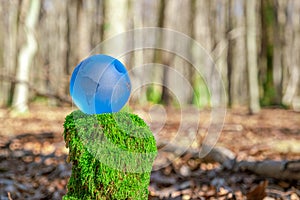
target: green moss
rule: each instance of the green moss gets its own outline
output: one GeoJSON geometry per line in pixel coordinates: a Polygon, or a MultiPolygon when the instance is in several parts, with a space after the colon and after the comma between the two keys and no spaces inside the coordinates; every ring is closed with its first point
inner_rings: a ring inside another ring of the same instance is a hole
{"type": "Polygon", "coordinates": [[[63,198],[64,200],[83,199],[148,199],[148,188],[153,161],[157,153],[156,143],[152,133],[143,120],[136,115],[124,112],[109,114],[87,115],[79,111],[75,111],[67,116],[64,125],[64,138],[68,149],[69,147],[69,155],[68,159],[72,164],[72,173],[68,185],[68,192],[63,198]]]}

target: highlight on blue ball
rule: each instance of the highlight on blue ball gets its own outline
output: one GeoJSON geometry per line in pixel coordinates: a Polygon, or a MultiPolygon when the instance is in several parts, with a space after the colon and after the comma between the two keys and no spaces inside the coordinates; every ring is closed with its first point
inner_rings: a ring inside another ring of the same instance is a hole
{"type": "Polygon", "coordinates": [[[107,55],[99,54],[98,55],[94,55],[87,58],[77,65],[72,74],[70,82],[70,93],[73,101],[80,110],[87,114],[96,114],[118,112],[125,105],[129,98],[131,90],[131,84],[129,76],[127,71],[124,65],[117,59],[107,55]]]}

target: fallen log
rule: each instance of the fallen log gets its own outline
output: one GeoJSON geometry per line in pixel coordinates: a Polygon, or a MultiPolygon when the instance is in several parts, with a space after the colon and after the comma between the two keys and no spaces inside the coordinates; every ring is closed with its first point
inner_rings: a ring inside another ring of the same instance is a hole
{"type": "Polygon", "coordinates": [[[254,162],[244,161],[236,162],[234,169],[236,171],[250,171],[256,174],[261,176],[273,178],[281,180],[300,180],[300,160],[285,160],[279,161],[269,160],[265,160],[263,161],[258,161],[254,162]]]}
{"type": "MultiPolygon", "coordinates": [[[[165,141],[161,141],[157,144],[159,150],[172,153],[177,156],[181,156],[184,154],[190,154],[192,158],[200,158],[204,162],[216,162],[221,164],[223,168],[237,172],[240,171],[248,171],[256,174],[260,176],[282,180],[300,180],[300,160],[286,160],[276,161],[272,160],[256,161],[244,161],[246,160],[238,161],[236,159],[236,155],[230,150],[224,147],[214,147],[205,157],[201,158],[199,157],[200,149],[198,149],[181,146],[171,144],[165,141]]],[[[209,147],[202,146],[202,148],[207,148],[209,147]]]]}

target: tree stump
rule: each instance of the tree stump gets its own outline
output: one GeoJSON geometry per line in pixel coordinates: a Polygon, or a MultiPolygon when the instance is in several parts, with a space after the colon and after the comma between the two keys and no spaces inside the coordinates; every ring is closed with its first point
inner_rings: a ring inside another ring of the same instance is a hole
{"type": "Polygon", "coordinates": [[[68,185],[68,191],[63,200],[77,199],[148,199],[148,187],[150,180],[150,176],[153,162],[157,154],[157,151],[155,139],[151,131],[144,121],[136,115],[124,112],[88,115],[79,111],[75,111],[66,117],[64,125],[64,139],[69,150],[68,162],[72,162],[72,173],[68,185]]]}

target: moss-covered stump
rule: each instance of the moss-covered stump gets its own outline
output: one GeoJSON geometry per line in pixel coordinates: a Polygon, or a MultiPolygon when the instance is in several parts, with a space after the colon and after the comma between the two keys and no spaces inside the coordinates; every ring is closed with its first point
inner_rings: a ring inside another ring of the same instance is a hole
{"type": "Polygon", "coordinates": [[[75,111],[67,116],[64,125],[64,138],[66,143],[66,147],[69,148],[69,155],[68,159],[72,164],[72,173],[68,185],[68,192],[63,198],[64,200],[71,199],[148,199],[148,188],[153,161],[157,153],[156,143],[152,133],[143,120],[136,115],[129,113],[121,112],[110,114],[87,115],[79,111],[75,111]]]}

